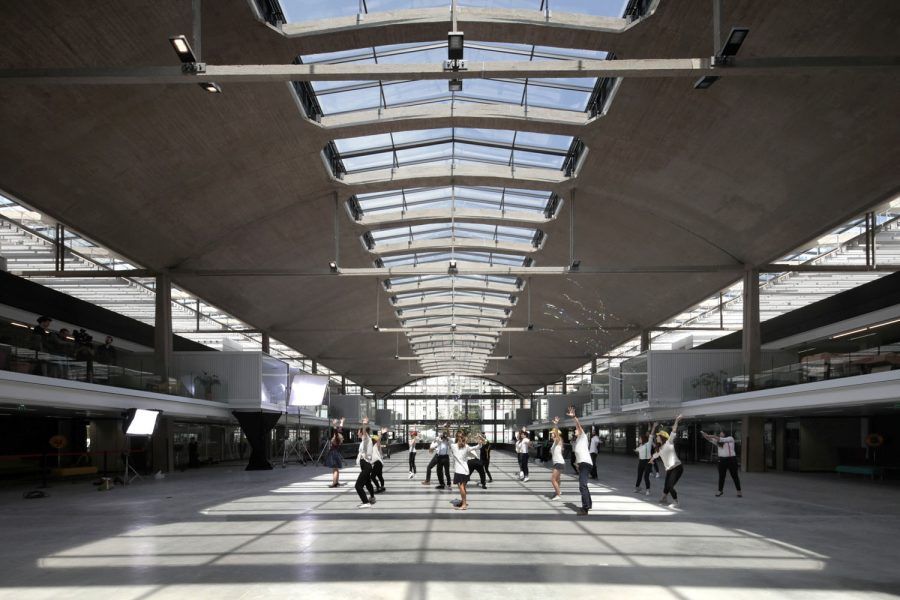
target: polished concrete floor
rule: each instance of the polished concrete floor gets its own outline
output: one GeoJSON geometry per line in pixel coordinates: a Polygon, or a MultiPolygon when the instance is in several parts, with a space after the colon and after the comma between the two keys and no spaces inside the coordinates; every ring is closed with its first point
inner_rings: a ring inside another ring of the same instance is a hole
{"type": "Polygon", "coordinates": [[[715,499],[715,469],[707,465],[688,465],[679,487],[683,509],[676,511],[656,503],[662,479],[652,479],[653,496],[633,494],[634,460],[601,455],[600,480],[591,486],[595,511],[586,518],[573,514],[579,499],[576,479],[564,476],[564,503],[549,501],[548,469],[534,465],[529,483],[516,481],[514,457],[497,452],[492,467],[495,482],[486,489],[472,488],[469,512],[453,511],[450,501],[456,494],[420,486],[427,455],[419,453],[419,478],[407,480],[407,454],[396,454],[386,465],[387,489],[373,509],[359,510],[352,484],[356,469],[344,470],[345,488],[329,489],[329,470],[295,465],[259,473],[224,467],[174,474],[163,481],[146,480],[101,493],[86,483],[53,485],[46,499],[24,500],[20,490],[0,490],[0,599],[47,598],[337,598],[347,595],[368,599],[481,598],[572,598],[575,593],[622,593],[621,598],[688,599],[800,598],[869,599],[894,597],[900,590],[900,486],[857,479],[840,480],[830,475],[744,474],[745,498],[736,498],[729,480],[725,496],[715,499]]]}

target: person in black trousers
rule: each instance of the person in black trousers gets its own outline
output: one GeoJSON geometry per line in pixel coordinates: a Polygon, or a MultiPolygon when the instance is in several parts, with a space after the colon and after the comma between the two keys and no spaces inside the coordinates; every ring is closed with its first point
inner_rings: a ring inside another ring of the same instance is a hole
{"type": "Polygon", "coordinates": [[[368,424],[368,418],[364,417],[362,421],[362,426],[358,432],[360,443],[357,458],[357,462],[360,467],[360,473],[355,484],[355,488],[360,498],[361,502],[357,508],[371,508],[375,503],[375,493],[371,482],[372,476],[373,444],[370,434],[370,430],[368,424]],[[368,497],[364,493],[368,491],[368,497]]]}
{"type": "Polygon", "coordinates": [[[448,488],[452,490],[453,481],[450,476],[450,451],[451,441],[449,438],[449,430],[445,430],[438,442],[437,451],[436,450],[438,462],[437,468],[439,484],[436,488],[441,489],[448,488]]]}
{"type": "Polygon", "coordinates": [[[480,452],[480,460],[486,475],[491,483],[493,482],[492,476],[489,470],[490,459],[491,449],[491,443],[484,438],[480,452]]]}
{"type": "Polygon", "coordinates": [[[429,485],[431,481],[431,473],[433,469],[437,466],[438,462],[438,456],[435,451],[436,451],[438,444],[438,440],[436,439],[431,442],[428,452],[433,455],[427,466],[426,471],[426,477],[422,484],[423,485],[429,485]]]}
{"type": "MultiPolygon", "coordinates": [[[[471,458],[467,462],[470,474],[477,471],[480,476],[480,485],[483,489],[487,489],[486,484],[486,469],[483,463],[480,459],[471,458]]],[[[481,445],[485,444],[486,440],[483,436],[479,436],[476,441],[481,445]]]]}
{"type": "Polygon", "coordinates": [[[701,430],[701,435],[708,441],[717,446],[718,462],[718,490],[716,497],[722,496],[724,492],[724,486],[726,471],[730,474],[735,486],[738,497],[742,497],[742,492],[740,480],[738,473],[738,464],[735,449],[735,441],[733,437],[726,435],[725,431],[720,431],[718,436],[707,434],[701,430]]]}
{"type": "Polygon", "coordinates": [[[417,431],[410,432],[409,447],[409,479],[413,479],[417,473],[416,464],[416,455],[417,431]]]}

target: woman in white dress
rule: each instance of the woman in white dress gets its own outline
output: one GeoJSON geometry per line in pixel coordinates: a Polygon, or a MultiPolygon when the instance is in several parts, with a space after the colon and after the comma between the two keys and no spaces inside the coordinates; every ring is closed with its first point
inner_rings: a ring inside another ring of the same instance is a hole
{"type": "Polygon", "coordinates": [[[563,456],[563,449],[564,443],[561,432],[558,428],[559,416],[553,418],[554,427],[550,432],[550,436],[552,441],[551,452],[552,469],[551,476],[551,484],[555,493],[551,500],[561,500],[561,495],[560,481],[561,475],[565,468],[565,460],[563,456]]]}

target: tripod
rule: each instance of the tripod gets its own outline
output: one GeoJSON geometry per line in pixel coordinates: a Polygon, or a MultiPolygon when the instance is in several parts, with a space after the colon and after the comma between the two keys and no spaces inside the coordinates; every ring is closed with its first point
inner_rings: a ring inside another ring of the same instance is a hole
{"type": "Polygon", "coordinates": [[[129,460],[130,454],[130,450],[126,450],[124,453],[125,463],[125,468],[123,476],[123,485],[127,485],[136,479],[143,479],[139,472],[130,464],[129,460]],[[134,475],[130,475],[131,472],[134,475]]]}

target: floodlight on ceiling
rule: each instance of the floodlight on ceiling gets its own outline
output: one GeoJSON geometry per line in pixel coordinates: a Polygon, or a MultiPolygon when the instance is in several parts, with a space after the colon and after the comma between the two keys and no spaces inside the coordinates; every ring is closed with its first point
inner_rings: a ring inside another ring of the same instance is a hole
{"type": "Polygon", "coordinates": [[[749,33],[749,29],[745,27],[733,27],[729,35],[720,51],[718,56],[725,57],[735,56],[749,33]]]}
{"type": "Polygon", "coordinates": [[[197,62],[196,57],[185,35],[171,36],[169,40],[179,58],[183,64],[192,64],[197,62]]]}
{"type": "Polygon", "coordinates": [[[696,81],[694,85],[694,89],[707,89],[720,78],[717,76],[708,75],[703,77],[696,81]]]}
{"type": "Polygon", "coordinates": [[[448,270],[448,274],[451,275],[457,275],[458,273],[457,261],[455,260],[451,260],[449,261],[448,270]]]}
{"type": "Polygon", "coordinates": [[[463,92],[463,83],[461,79],[450,79],[449,82],[448,88],[450,92],[463,92]]]}
{"type": "Polygon", "coordinates": [[[448,60],[455,61],[464,59],[464,34],[460,31],[452,31],[448,33],[448,60]]]}
{"type": "Polygon", "coordinates": [[[221,93],[221,87],[216,83],[212,82],[200,83],[201,88],[210,93],[221,93]]]}
{"type": "Polygon", "coordinates": [[[329,261],[329,268],[332,273],[337,273],[338,271],[338,267],[335,261],[331,261],[330,263],[329,261]]]}
{"type": "Polygon", "coordinates": [[[581,261],[576,259],[571,263],[570,267],[570,271],[578,271],[580,267],[580,263],[581,261]]]}

